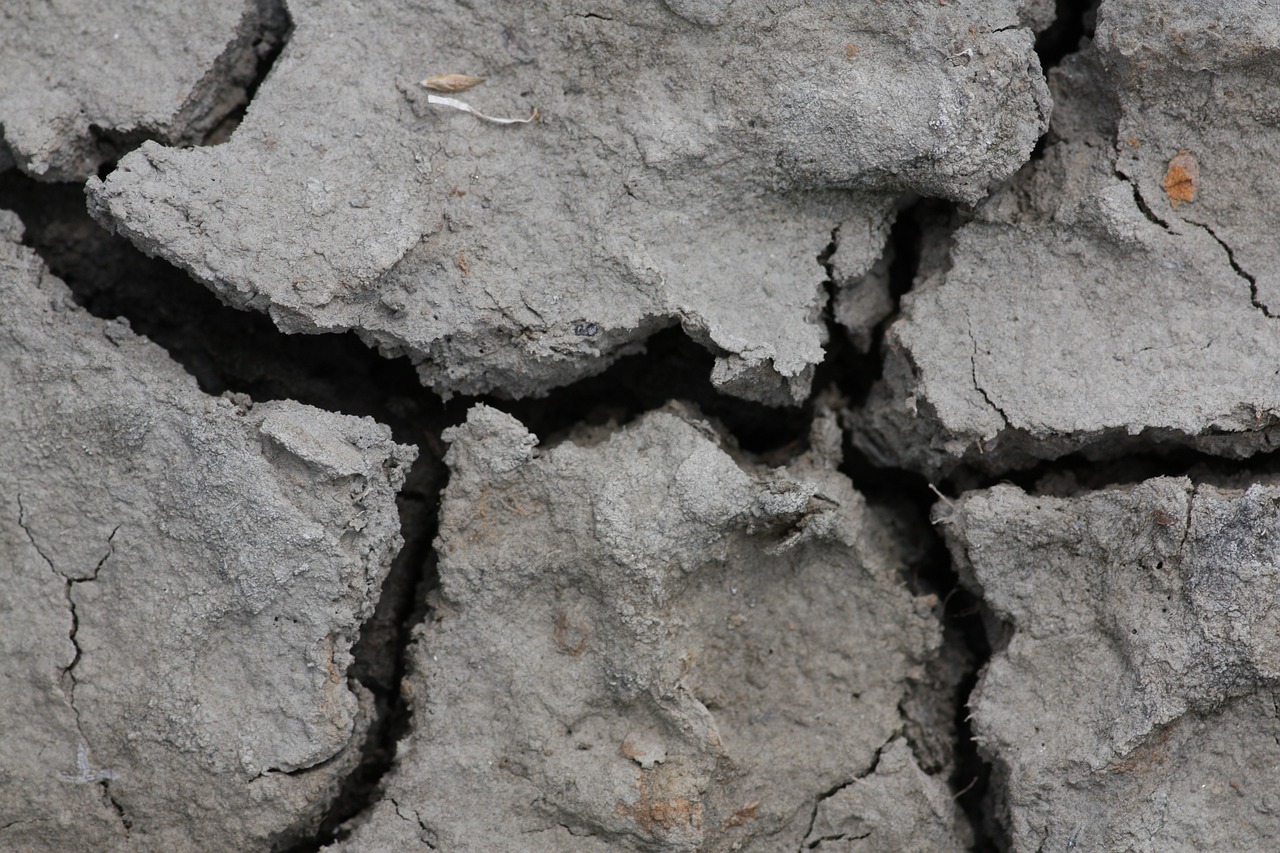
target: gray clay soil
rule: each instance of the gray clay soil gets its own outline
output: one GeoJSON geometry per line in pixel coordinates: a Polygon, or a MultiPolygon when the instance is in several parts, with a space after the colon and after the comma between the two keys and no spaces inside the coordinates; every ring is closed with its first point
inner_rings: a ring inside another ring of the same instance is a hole
{"type": "Polygon", "coordinates": [[[1280,8],[1263,0],[497,0],[13,2],[0,9],[0,615],[0,853],[806,851],[1276,851],[1280,846],[1280,227],[1280,8]]]}

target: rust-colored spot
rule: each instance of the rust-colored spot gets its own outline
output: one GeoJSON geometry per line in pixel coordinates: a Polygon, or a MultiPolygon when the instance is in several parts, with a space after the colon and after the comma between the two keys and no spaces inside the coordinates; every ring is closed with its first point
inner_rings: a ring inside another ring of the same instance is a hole
{"type": "Polygon", "coordinates": [[[1183,202],[1193,202],[1199,189],[1200,172],[1197,160],[1188,151],[1180,151],[1170,162],[1163,183],[1166,192],[1175,209],[1183,202]]]}
{"type": "Polygon", "coordinates": [[[1163,508],[1156,508],[1152,514],[1152,518],[1156,523],[1166,527],[1174,525],[1178,520],[1177,516],[1163,508]]]}
{"type": "Polygon", "coordinates": [[[586,625],[573,621],[563,609],[557,609],[556,614],[556,622],[553,631],[553,639],[561,651],[575,658],[580,657],[584,652],[587,646],[589,631],[586,625]]]}
{"type": "Polygon", "coordinates": [[[1130,137],[1125,140],[1126,143],[1132,147],[1138,147],[1142,144],[1139,139],[1135,137],[1130,137]]]}
{"type": "Polygon", "coordinates": [[[733,813],[725,822],[725,828],[736,827],[756,818],[759,800],[747,804],[733,813]]]}
{"type": "Polygon", "coordinates": [[[620,817],[630,817],[642,831],[651,834],[658,830],[667,831],[697,829],[701,827],[703,820],[703,804],[682,797],[666,800],[651,800],[645,797],[633,805],[618,803],[615,810],[620,817]]]}
{"type": "Polygon", "coordinates": [[[470,272],[470,265],[463,253],[459,253],[455,261],[455,265],[464,278],[469,276],[470,272]]]}
{"type": "Polygon", "coordinates": [[[639,797],[635,803],[629,804],[618,802],[615,806],[615,812],[618,816],[632,819],[640,829],[648,834],[695,831],[702,828],[705,808],[701,802],[693,801],[684,796],[664,797],[655,795],[654,789],[670,788],[656,778],[653,771],[641,770],[638,781],[639,797]]]}
{"type": "Polygon", "coordinates": [[[854,43],[850,42],[845,45],[844,50],[844,55],[847,60],[851,60],[860,53],[860,48],[854,43]]]}

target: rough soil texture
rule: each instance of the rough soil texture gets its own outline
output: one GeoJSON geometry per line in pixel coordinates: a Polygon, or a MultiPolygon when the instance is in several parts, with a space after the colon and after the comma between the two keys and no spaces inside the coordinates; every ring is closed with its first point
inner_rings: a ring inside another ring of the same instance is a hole
{"type": "Polygon", "coordinates": [[[1280,773],[1280,624],[1274,611],[1280,588],[1280,488],[1268,482],[1240,489],[1193,483],[1189,478],[1161,478],[1066,499],[1031,495],[1009,485],[969,493],[939,514],[959,570],[984,595],[1004,639],[971,698],[976,740],[1001,777],[999,811],[1017,850],[1266,850],[1276,840],[1280,773]]]}
{"type": "Polygon", "coordinates": [[[414,450],[392,442],[386,427],[289,403],[248,406],[205,395],[156,347],[120,323],[97,320],[79,309],[31,251],[16,244],[22,230],[13,214],[1,213],[0,282],[6,307],[0,327],[0,416],[7,439],[0,453],[6,487],[0,497],[0,540],[6,577],[0,588],[2,671],[0,746],[5,784],[0,787],[0,847],[11,850],[223,850],[260,848],[285,835],[308,833],[358,758],[368,701],[346,678],[352,642],[373,605],[400,537],[394,497],[414,450]]]}
{"type": "Polygon", "coordinates": [[[1261,116],[1259,102],[1275,96],[1273,69],[1280,56],[1280,18],[1248,2],[1175,15],[1148,2],[1103,3],[1095,42],[1051,72],[1055,112],[1045,152],[953,234],[944,262],[923,271],[888,334],[885,377],[857,420],[859,446],[875,458],[940,476],[962,463],[993,473],[1078,451],[1108,457],[1141,447],[1182,445],[1235,458],[1274,448],[1280,440],[1280,320],[1270,306],[1276,241],[1266,236],[1280,220],[1271,151],[1280,133],[1261,116]]]}
{"type": "Polygon", "coordinates": [[[934,596],[916,597],[904,586],[892,536],[824,454],[839,448],[834,417],[819,418],[817,450],[784,469],[767,469],[736,462],[714,429],[679,409],[652,413],[625,429],[588,431],[545,451],[514,417],[478,406],[463,425],[445,433],[451,477],[443,499],[439,540],[441,591],[430,620],[417,635],[406,689],[415,707],[413,733],[401,746],[381,810],[360,826],[342,850],[789,850],[844,823],[866,823],[889,850],[893,833],[924,825],[950,849],[959,849],[956,808],[942,782],[924,777],[900,738],[904,722],[899,706],[939,652],[941,633],[934,596]],[[876,775],[863,794],[828,798],[862,782],[875,765],[876,775]],[[899,787],[915,793],[897,800],[887,793],[899,787]]]}
{"type": "Polygon", "coordinates": [[[661,327],[677,324],[718,356],[712,380],[729,393],[778,404],[804,400],[823,350],[824,271],[816,260],[840,226],[840,262],[849,276],[861,275],[881,253],[896,197],[905,190],[972,202],[1022,165],[1045,126],[1050,103],[1031,40],[1014,2],[853,4],[710,1],[510,3],[291,4],[293,35],[228,145],[184,151],[146,143],[103,182],[90,181],[92,207],[103,224],[192,273],[231,305],[265,311],[288,333],[354,329],[383,352],[410,355],[426,384],[442,392],[534,394],[600,370],[661,327]],[[456,96],[491,114],[541,118],[531,125],[497,126],[429,101],[420,79],[446,71],[482,75],[486,83],[456,96]]]}
{"type": "Polygon", "coordinates": [[[1262,0],[858,0],[417,0],[92,4],[63,0],[0,10],[0,551],[0,850],[87,853],[482,851],[819,851],[823,853],[1276,850],[1280,829],[1280,398],[1280,12],[1262,0]],[[439,74],[482,76],[448,92],[420,85],[439,74]]]}
{"type": "Polygon", "coordinates": [[[13,166],[34,177],[50,181],[84,180],[102,165],[149,138],[173,145],[201,144],[228,114],[244,103],[260,57],[284,22],[278,6],[262,1],[144,3],[139,0],[108,0],[92,3],[52,3],[41,0],[8,0],[0,10],[0,171],[13,166]]]}

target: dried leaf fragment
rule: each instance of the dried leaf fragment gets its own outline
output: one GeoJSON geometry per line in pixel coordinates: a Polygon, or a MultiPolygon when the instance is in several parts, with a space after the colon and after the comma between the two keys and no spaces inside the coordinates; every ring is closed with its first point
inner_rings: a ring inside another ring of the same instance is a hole
{"type": "Polygon", "coordinates": [[[470,75],[451,73],[428,76],[419,84],[434,91],[452,93],[465,91],[484,82],[485,78],[470,75]]]}
{"type": "Polygon", "coordinates": [[[428,103],[445,106],[469,113],[484,121],[502,125],[531,123],[540,117],[539,112],[535,109],[529,118],[504,118],[488,116],[475,109],[465,102],[452,98],[433,95],[428,95],[428,103]]]}
{"type": "Polygon", "coordinates": [[[1198,191],[1200,172],[1198,163],[1192,154],[1183,150],[1171,159],[1162,184],[1175,210],[1182,201],[1193,202],[1198,191]]]}

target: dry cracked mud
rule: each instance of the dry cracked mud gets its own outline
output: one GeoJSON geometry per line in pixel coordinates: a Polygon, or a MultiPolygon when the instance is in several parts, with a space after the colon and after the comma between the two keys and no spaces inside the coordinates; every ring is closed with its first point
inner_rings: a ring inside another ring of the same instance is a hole
{"type": "Polygon", "coordinates": [[[1280,10],[1260,0],[854,0],[497,0],[21,2],[0,9],[0,502],[0,851],[839,851],[1273,851],[1280,836],[1280,274],[1280,171],[1280,10]]]}

